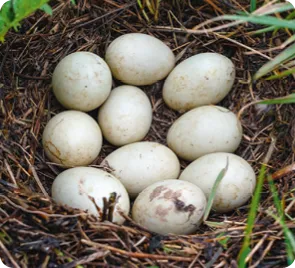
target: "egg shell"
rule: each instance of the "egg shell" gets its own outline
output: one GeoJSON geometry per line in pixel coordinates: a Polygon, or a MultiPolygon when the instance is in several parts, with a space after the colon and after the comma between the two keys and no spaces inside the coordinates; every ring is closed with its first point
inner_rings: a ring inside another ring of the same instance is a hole
{"type": "Polygon", "coordinates": [[[212,209],[218,212],[227,212],[238,208],[247,202],[251,197],[254,191],[256,184],[256,178],[255,173],[251,166],[242,158],[236,155],[228,153],[214,153],[203,156],[191,163],[182,173],[180,177],[180,180],[191,182],[200,188],[205,194],[208,199],[212,191],[215,182],[219,174],[227,165],[228,160],[228,168],[217,189],[212,209]]]}
{"type": "Polygon", "coordinates": [[[112,144],[116,146],[120,146],[139,141],[143,139],[147,134],[151,126],[152,120],[152,109],[151,104],[146,94],[139,88],[132,86],[124,85],[126,86],[120,86],[112,90],[110,96],[100,109],[98,116],[98,121],[104,137],[112,144]]]}
{"type": "Polygon", "coordinates": [[[59,204],[65,205],[69,207],[84,210],[91,214],[101,217],[97,207],[103,212],[104,206],[103,199],[106,198],[106,200],[111,202],[113,194],[114,192],[116,195],[116,201],[114,200],[115,205],[113,214],[111,214],[113,222],[120,224],[124,223],[124,218],[120,215],[119,211],[123,212],[127,216],[130,209],[130,202],[128,194],[126,190],[120,181],[110,174],[104,171],[91,167],[76,167],[64,171],[57,176],[52,186],[52,198],[59,204]]]}
{"type": "Polygon", "coordinates": [[[64,111],[51,118],[44,129],[42,140],[43,147],[48,158],[53,162],[64,165],[65,167],[80,166],[88,165],[94,161],[99,154],[102,146],[102,135],[99,126],[95,120],[86,113],[78,111],[64,111]]]}
{"type": "Polygon", "coordinates": [[[171,108],[180,112],[184,112],[200,106],[218,103],[228,94],[232,87],[235,79],[235,67],[231,60],[221,54],[215,53],[201,53],[185,60],[174,68],[165,81],[163,89],[163,98],[166,104],[171,108]]]}
{"type": "Polygon", "coordinates": [[[67,56],[60,61],[56,67],[53,74],[52,79],[53,92],[57,99],[65,108],[82,111],[90,111],[98,107],[106,100],[110,93],[112,85],[112,77],[110,69],[103,59],[94,53],[86,52],[76,52],[67,56]]]}
{"type": "Polygon", "coordinates": [[[215,152],[234,152],[238,147],[242,138],[242,126],[236,115],[228,109],[218,106],[203,106],[194,109],[186,113],[175,121],[169,130],[167,137],[167,141],[168,145],[179,157],[189,161],[192,161],[204,155],[215,152]]]}
{"type": "Polygon", "coordinates": [[[181,235],[190,234],[196,231],[202,219],[207,203],[205,195],[198,187],[191,183],[177,180],[167,180],[154,183],[141,192],[135,201],[132,210],[132,217],[137,223],[154,232],[164,235],[171,233],[181,235]]]}
{"type": "Polygon", "coordinates": [[[109,66],[114,77],[124,83],[137,86],[142,85],[149,85],[163,79],[168,75],[175,65],[175,57],[172,51],[165,43],[154,37],[146,34],[136,33],[129,33],[131,34],[126,34],[119,37],[114,40],[107,49],[105,59],[109,66]]]}
{"type": "Polygon", "coordinates": [[[102,165],[106,164],[112,169],[111,173],[119,179],[123,184],[132,198],[136,197],[140,192],[150,185],[158,181],[161,181],[169,179],[177,179],[180,172],[180,164],[178,158],[168,147],[155,142],[137,142],[122,147],[116,150],[105,158],[102,165]]]}

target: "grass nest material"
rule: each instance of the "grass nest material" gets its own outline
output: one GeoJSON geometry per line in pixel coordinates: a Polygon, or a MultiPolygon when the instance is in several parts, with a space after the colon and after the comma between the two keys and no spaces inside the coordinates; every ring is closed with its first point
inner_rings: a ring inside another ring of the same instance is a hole
{"type": "MultiPolygon", "coordinates": [[[[69,53],[84,50],[91,51],[103,57],[107,46],[116,37],[126,33],[137,32],[147,33],[160,39],[172,48],[179,62],[199,52],[218,52],[232,59],[237,69],[237,79],[232,91],[220,104],[236,112],[253,100],[284,96],[292,92],[295,84],[293,79],[251,82],[251,77],[267,60],[257,53],[283,41],[284,31],[271,35],[250,36],[248,32],[257,29],[257,25],[249,24],[230,29],[226,32],[191,35],[157,27],[171,26],[191,28],[221,13],[231,14],[248,7],[250,1],[162,1],[158,13],[159,20],[147,22],[136,1],[120,0],[81,0],[75,5],[62,0],[50,2],[53,7],[53,17],[39,11],[24,21],[19,32],[9,32],[5,43],[0,45],[0,258],[10,267],[167,267],[237,267],[237,257],[242,245],[250,203],[228,214],[211,213],[209,219],[211,225],[202,225],[196,234],[185,236],[158,236],[137,225],[129,217],[123,226],[102,222],[86,213],[57,206],[50,197],[50,190],[53,180],[63,170],[45,157],[41,142],[41,136],[47,121],[63,109],[54,97],[51,88],[51,75],[58,62],[69,53]]],[[[295,109],[293,105],[277,105],[269,106],[255,105],[248,108],[241,118],[244,130],[243,142],[236,153],[251,163],[257,173],[272,142],[272,136],[277,140],[268,164],[269,173],[283,169],[275,181],[280,197],[284,196],[287,227],[294,231],[295,202],[294,192],[295,182],[293,169],[285,170],[283,168],[294,163],[295,109]]],[[[247,260],[250,267],[286,267],[286,252],[282,227],[271,217],[266,214],[266,210],[275,207],[269,188],[265,183],[252,237],[251,252],[247,260]]],[[[165,144],[167,131],[179,114],[171,110],[164,104],[161,94],[162,81],[143,88],[150,98],[154,112],[152,128],[145,140],[155,141],[165,144]]],[[[100,155],[92,165],[99,166],[101,161],[116,148],[105,143],[100,155]]],[[[97,111],[90,113],[96,118],[97,111]]],[[[189,164],[183,161],[182,168],[189,164]]]]}

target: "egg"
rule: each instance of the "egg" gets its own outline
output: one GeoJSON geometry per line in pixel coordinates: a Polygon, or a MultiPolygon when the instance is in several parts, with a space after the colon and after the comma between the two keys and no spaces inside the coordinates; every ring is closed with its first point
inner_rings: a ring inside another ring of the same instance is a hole
{"type": "Polygon", "coordinates": [[[124,83],[137,86],[149,85],[165,78],[175,66],[175,56],[168,46],[158,39],[150,35],[138,33],[129,33],[131,34],[126,34],[119,37],[114,40],[107,49],[105,59],[111,70],[114,77],[124,83]]]}
{"type": "Polygon", "coordinates": [[[215,53],[201,53],[185,60],[175,67],[166,80],[163,89],[163,98],[166,104],[171,108],[177,111],[184,112],[200,106],[218,103],[228,94],[232,87],[235,79],[235,67],[231,60],[221,54],[215,53]]]}
{"type": "Polygon", "coordinates": [[[102,165],[106,165],[110,167],[111,173],[121,181],[132,198],[136,197],[140,192],[150,185],[158,181],[163,181],[169,179],[177,179],[180,172],[180,164],[176,155],[167,147],[155,142],[137,142],[122,147],[109,154],[102,163],[102,165]]]}
{"type": "Polygon", "coordinates": [[[98,217],[102,220],[101,214],[104,214],[105,219],[120,224],[124,223],[124,217],[120,216],[120,212],[128,215],[130,208],[130,203],[127,191],[118,179],[106,172],[92,167],[75,167],[62,172],[55,179],[52,186],[52,198],[59,204],[74,208],[83,210],[98,217]]]}
{"type": "Polygon", "coordinates": [[[60,61],[53,72],[52,81],[53,92],[57,99],[65,108],[75,110],[83,111],[87,112],[97,108],[106,100],[110,93],[112,85],[112,77],[111,72],[108,66],[102,58],[95,54],[90,52],[76,52],[67,56],[60,61]]]}
{"type": "Polygon", "coordinates": [[[207,203],[205,195],[200,189],[200,188],[189,182],[176,180],[167,180],[155,183],[146,188],[139,194],[134,203],[132,210],[132,216],[134,221],[151,231],[163,235],[165,235],[170,233],[179,235],[190,234],[196,231],[202,219],[207,203]]]}
{"type": "Polygon", "coordinates": [[[56,163],[61,164],[66,167],[87,165],[93,162],[99,154],[102,146],[102,134],[99,126],[95,120],[87,114],[83,112],[70,110],[59,113],[49,120],[43,132],[42,143],[46,154],[50,160],[56,163]]]}
{"type": "Polygon", "coordinates": [[[227,212],[238,208],[247,202],[251,197],[254,191],[256,184],[256,178],[255,173],[251,166],[242,158],[236,155],[229,153],[213,153],[201,157],[190,164],[182,173],[180,177],[180,180],[191,182],[200,188],[205,194],[207,198],[209,198],[216,180],[221,170],[225,168],[228,160],[228,168],[217,189],[212,208],[218,212],[227,212]]]}
{"type": "Polygon", "coordinates": [[[215,152],[234,152],[238,147],[242,138],[242,126],[236,115],[228,109],[218,106],[203,106],[194,109],[186,113],[176,120],[168,131],[167,140],[168,145],[179,157],[189,161],[192,161],[204,155],[215,152]]]}
{"type": "Polygon", "coordinates": [[[143,139],[147,134],[151,126],[152,120],[152,109],[151,104],[146,94],[140,89],[134,86],[125,85],[113,89],[108,99],[99,110],[98,121],[105,139],[115,146],[120,146],[139,141],[143,139]]]}

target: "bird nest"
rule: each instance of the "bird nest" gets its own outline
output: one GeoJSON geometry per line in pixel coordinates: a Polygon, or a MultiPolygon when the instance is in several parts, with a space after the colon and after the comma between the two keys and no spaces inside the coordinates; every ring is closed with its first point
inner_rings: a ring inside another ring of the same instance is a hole
{"type": "MultiPolygon", "coordinates": [[[[54,15],[49,16],[39,11],[24,21],[18,32],[11,31],[6,37],[5,43],[0,45],[0,233],[0,258],[10,267],[220,267],[237,267],[237,260],[245,234],[250,203],[227,214],[210,213],[207,224],[202,224],[197,232],[191,235],[157,235],[136,224],[127,215],[126,223],[122,226],[98,219],[81,211],[69,209],[55,204],[49,195],[53,179],[62,171],[61,167],[49,161],[44,154],[41,142],[42,133],[48,120],[63,109],[53,95],[51,87],[51,75],[58,62],[68,54],[77,51],[91,51],[103,57],[107,46],[114,38],[127,33],[145,33],[155,36],[167,44],[174,52],[179,62],[193,55],[203,52],[218,52],[230,58],[236,66],[237,77],[232,91],[220,104],[236,113],[253,100],[280,97],[289,94],[295,85],[293,79],[251,82],[251,77],[273,54],[263,54],[264,50],[284,40],[284,33],[278,33],[275,37],[268,34],[258,36],[248,35],[258,26],[249,24],[227,29],[222,32],[207,32],[196,34],[187,34],[183,29],[188,29],[220,14],[236,13],[243,6],[249,5],[248,1],[191,1],[161,1],[157,22],[151,17],[149,23],[135,1],[121,0],[81,0],[75,5],[62,0],[50,2],[54,15]]],[[[241,118],[244,131],[243,139],[237,153],[249,162],[258,173],[268,151],[272,148],[267,165],[269,174],[278,171],[275,182],[280,198],[285,202],[286,225],[294,231],[294,175],[291,168],[283,169],[294,162],[293,145],[295,130],[294,119],[295,109],[293,105],[274,105],[270,106],[252,105],[245,110],[241,118]]],[[[281,225],[265,212],[275,207],[268,184],[264,184],[260,203],[251,238],[251,250],[247,260],[249,267],[286,267],[286,249],[281,225]]],[[[164,105],[161,92],[163,81],[143,88],[152,103],[153,113],[153,124],[145,140],[166,144],[167,130],[180,115],[164,105]]],[[[91,165],[99,167],[103,159],[116,148],[105,142],[99,157],[91,165]]],[[[183,160],[180,165],[184,168],[189,164],[183,160]]],[[[97,110],[89,114],[97,117],[97,110]]]]}

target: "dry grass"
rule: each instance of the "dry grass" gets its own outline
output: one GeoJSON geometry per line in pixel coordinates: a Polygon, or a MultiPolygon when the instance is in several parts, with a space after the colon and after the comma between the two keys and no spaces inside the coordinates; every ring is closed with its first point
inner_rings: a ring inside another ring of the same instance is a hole
{"type": "MultiPolygon", "coordinates": [[[[284,39],[284,32],[279,33],[275,36],[249,36],[246,32],[256,29],[254,25],[240,26],[220,33],[190,35],[161,27],[191,28],[223,12],[229,14],[248,7],[250,1],[188,1],[172,6],[172,1],[160,5],[159,22],[148,25],[134,1],[122,0],[81,0],[75,8],[67,1],[53,1],[54,14],[51,18],[39,11],[25,21],[19,33],[9,32],[6,42],[0,46],[0,256],[9,267],[222,267],[237,267],[237,257],[243,240],[249,204],[231,213],[223,214],[210,213],[208,221],[215,223],[211,226],[202,225],[198,233],[188,236],[158,236],[145,230],[128,219],[123,227],[98,220],[79,211],[70,211],[53,203],[49,196],[52,181],[62,169],[46,159],[40,141],[43,129],[49,119],[63,109],[54,98],[50,86],[50,78],[56,64],[66,55],[72,52],[82,50],[92,51],[103,57],[106,48],[112,39],[122,34],[133,32],[142,32],[156,36],[172,48],[180,61],[196,53],[212,51],[221,53],[231,58],[237,67],[237,78],[234,88],[221,104],[236,112],[248,103],[256,99],[272,98],[288,95],[294,88],[294,80],[261,81],[251,84],[251,77],[267,59],[275,55],[262,53],[284,39]]],[[[271,135],[276,137],[275,149],[268,164],[270,172],[276,172],[276,184],[289,216],[286,220],[287,226],[295,231],[294,166],[288,166],[294,164],[295,110],[294,105],[262,107],[254,106],[247,109],[242,118],[244,133],[243,141],[237,153],[248,161],[258,171],[271,143],[271,135]]],[[[265,185],[259,210],[252,236],[252,251],[248,259],[249,267],[286,267],[286,254],[282,229],[280,225],[267,215],[266,210],[274,206],[269,188],[265,185]]],[[[153,125],[146,139],[165,143],[167,130],[179,115],[166,107],[161,96],[162,81],[144,89],[153,104],[154,116],[153,125]]],[[[104,157],[116,148],[106,143],[99,157],[92,165],[99,165],[104,157]]],[[[183,168],[188,164],[182,161],[183,168]]],[[[97,110],[90,114],[96,116],[97,110]]]]}

